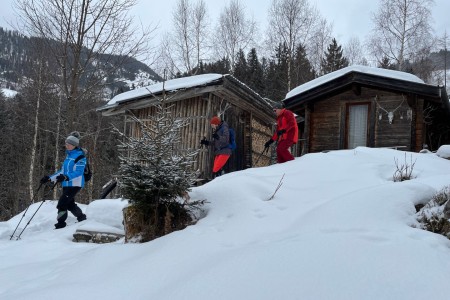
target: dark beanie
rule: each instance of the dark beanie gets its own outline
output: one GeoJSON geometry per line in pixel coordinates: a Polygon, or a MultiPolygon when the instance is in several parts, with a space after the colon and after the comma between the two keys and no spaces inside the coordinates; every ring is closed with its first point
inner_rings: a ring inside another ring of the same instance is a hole
{"type": "Polygon", "coordinates": [[[273,107],[273,109],[282,109],[284,108],[284,104],[281,102],[276,102],[272,105],[273,107]]]}
{"type": "Polygon", "coordinates": [[[71,132],[67,138],[66,137],[65,143],[70,144],[76,147],[78,147],[79,143],[79,139],[80,135],[79,132],[75,131],[73,132],[71,132]]]}

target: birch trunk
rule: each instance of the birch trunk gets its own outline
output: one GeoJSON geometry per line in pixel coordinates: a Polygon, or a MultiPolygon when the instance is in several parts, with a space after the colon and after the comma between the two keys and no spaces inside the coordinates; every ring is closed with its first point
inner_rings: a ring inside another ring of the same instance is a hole
{"type": "Polygon", "coordinates": [[[35,120],[34,131],[33,144],[31,148],[31,156],[29,174],[29,191],[30,197],[34,203],[35,199],[34,198],[33,179],[34,169],[34,165],[36,153],[37,144],[37,140],[39,124],[39,112],[41,96],[42,73],[42,67],[43,66],[39,65],[38,86],[38,90],[36,107],[35,120]]]}
{"type": "MultiPolygon", "coordinates": [[[[57,124],[55,144],[55,159],[54,163],[55,167],[55,172],[59,170],[60,168],[59,163],[60,165],[59,152],[59,142],[61,126],[61,118],[62,120],[61,113],[62,101],[62,97],[59,97],[58,108],[58,115],[57,124]]],[[[53,192],[53,199],[56,199],[57,197],[57,189],[54,189],[53,192]]]]}

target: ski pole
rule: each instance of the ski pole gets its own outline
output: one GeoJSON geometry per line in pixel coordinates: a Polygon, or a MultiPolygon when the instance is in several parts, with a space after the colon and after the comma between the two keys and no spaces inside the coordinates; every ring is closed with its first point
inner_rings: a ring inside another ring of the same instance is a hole
{"type": "Polygon", "coordinates": [[[254,164],[255,165],[256,165],[261,157],[264,153],[264,152],[268,151],[269,147],[265,147],[264,149],[259,156],[254,164]]]}
{"type": "MultiPolygon", "coordinates": [[[[17,225],[14,231],[10,237],[10,239],[11,241],[18,227],[22,221],[22,220],[26,214],[28,210],[28,209],[31,205],[32,204],[28,205],[22,216],[17,225]]],[[[36,191],[34,196],[31,201],[31,203],[34,203],[37,197],[38,193],[41,188],[43,184],[44,183],[41,183],[36,191]]]]}
{"type": "Polygon", "coordinates": [[[45,198],[55,187],[57,184],[57,182],[55,182],[51,187],[47,193],[45,193],[44,198],[40,205],[38,207],[25,226],[17,237],[16,240],[19,240],[20,238],[20,237],[29,224],[45,201],[46,201],[45,198]]]}

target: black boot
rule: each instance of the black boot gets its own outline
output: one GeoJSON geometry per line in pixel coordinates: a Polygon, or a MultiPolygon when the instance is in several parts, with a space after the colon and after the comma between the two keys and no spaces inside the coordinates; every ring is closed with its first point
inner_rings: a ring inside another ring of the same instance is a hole
{"type": "Polygon", "coordinates": [[[64,222],[61,223],[59,222],[55,224],[55,229],[60,229],[66,227],[66,223],[64,222]]]}
{"type": "Polygon", "coordinates": [[[78,217],[77,218],[78,222],[81,222],[87,219],[86,215],[84,214],[83,214],[78,217]]]}

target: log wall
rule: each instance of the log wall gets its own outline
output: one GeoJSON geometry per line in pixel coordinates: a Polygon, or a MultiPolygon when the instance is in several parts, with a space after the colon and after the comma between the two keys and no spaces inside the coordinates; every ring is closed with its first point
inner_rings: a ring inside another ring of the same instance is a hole
{"type": "Polygon", "coordinates": [[[342,149],[346,149],[347,115],[347,108],[349,104],[367,103],[369,107],[367,142],[367,147],[391,147],[403,150],[417,151],[421,149],[424,139],[423,112],[423,100],[417,100],[406,95],[398,94],[367,88],[361,88],[357,95],[352,89],[332,97],[308,105],[303,112],[305,116],[305,146],[307,152],[317,152],[342,149]],[[392,123],[389,123],[388,112],[393,112],[394,117],[392,123]]]}
{"type": "MultiPolygon", "coordinates": [[[[175,116],[188,119],[188,125],[181,130],[181,138],[182,142],[181,149],[200,149],[196,167],[201,171],[200,178],[211,178],[214,155],[213,147],[201,147],[200,141],[204,136],[208,140],[212,140],[212,129],[210,125],[210,119],[219,113],[227,103],[231,105],[226,111],[223,118],[235,131],[237,147],[231,156],[224,168],[226,173],[251,167],[255,159],[255,153],[261,152],[264,147],[264,143],[271,137],[272,128],[263,121],[247,110],[236,105],[238,99],[229,98],[212,93],[208,93],[201,96],[181,100],[171,103],[175,116]]],[[[142,121],[149,120],[149,116],[155,114],[155,107],[147,107],[133,111],[133,114],[142,121]]],[[[126,134],[136,137],[141,135],[139,127],[130,118],[126,123],[126,134]]],[[[268,165],[268,160],[262,157],[258,165],[268,165]]]]}

